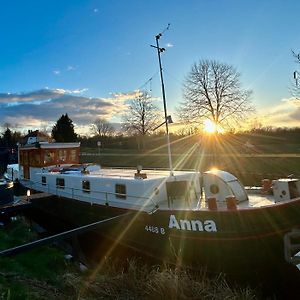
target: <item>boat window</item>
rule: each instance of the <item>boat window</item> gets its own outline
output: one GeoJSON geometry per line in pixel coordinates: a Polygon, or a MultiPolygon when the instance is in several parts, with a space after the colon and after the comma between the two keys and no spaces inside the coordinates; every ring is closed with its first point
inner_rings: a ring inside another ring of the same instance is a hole
{"type": "Polygon", "coordinates": [[[65,186],[65,182],[64,178],[56,178],[56,184],[57,188],[62,188],[63,190],[65,186]]]}
{"type": "Polygon", "coordinates": [[[40,155],[37,151],[32,151],[30,154],[29,158],[30,164],[31,166],[35,166],[35,167],[40,165],[41,162],[40,155]]]}
{"type": "Polygon", "coordinates": [[[117,184],[115,185],[115,189],[116,197],[119,198],[126,199],[126,185],[122,184],[117,184]]]}
{"type": "Polygon", "coordinates": [[[60,162],[65,162],[67,159],[67,150],[61,149],[58,151],[58,158],[60,162]]]}
{"type": "Polygon", "coordinates": [[[44,176],[42,176],[42,185],[46,185],[46,177],[44,176]]]}
{"type": "Polygon", "coordinates": [[[292,199],[296,198],[300,196],[299,191],[297,187],[297,183],[294,181],[292,181],[288,183],[290,195],[290,199],[292,199]]]}
{"type": "Polygon", "coordinates": [[[72,149],[74,150],[70,150],[69,155],[70,162],[71,161],[76,161],[76,150],[72,149]]]}
{"type": "Polygon", "coordinates": [[[46,150],[44,156],[44,162],[46,163],[50,163],[54,161],[54,151],[48,150],[46,150]]]}
{"type": "Polygon", "coordinates": [[[83,192],[88,193],[90,193],[90,182],[86,180],[82,181],[82,188],[83,192]]]}
{"type": "Polygon", "coordinates": [[[213,183],[210,187],[210,191],[212,194],[216,194],[219,193],[219,189],[218,185],[214,184],[213,183]]]}

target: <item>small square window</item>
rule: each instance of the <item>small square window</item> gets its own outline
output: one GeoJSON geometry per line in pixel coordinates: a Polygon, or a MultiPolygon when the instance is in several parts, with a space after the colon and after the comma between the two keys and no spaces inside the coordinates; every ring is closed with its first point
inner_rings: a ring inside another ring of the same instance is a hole
{"type": "Polygon", "coordinates": [[[42,185],[46,185],[46,177],[44,176],[42,176],[42,185]]]}
{"type": "Polygon", "coordinates": [[[56,178],[56,184],[57,188],[59,188],[64,189],[65,185],[65,181],[64,178],[56,178]]]}
{"type": "Polygon", "coordinates": [[[88,193],[90,193],[90,181],[85,180],[83,181],[82,182],[82,188],[83,192],[88,193]]]}
{"type": "Polygon", "coordinates": [[[116,198],[126,199],[126,185],[122,184],[116,184],[115,186],[115,190],[116,198]]]}

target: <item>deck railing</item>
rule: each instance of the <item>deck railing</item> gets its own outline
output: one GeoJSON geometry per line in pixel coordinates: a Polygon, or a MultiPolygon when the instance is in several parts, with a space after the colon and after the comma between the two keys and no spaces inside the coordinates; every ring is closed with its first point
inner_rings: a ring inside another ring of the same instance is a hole
{"type": "Polygon", "coordinates": [[[125,204],[119,207],[126,207],[130,206],[132,208],[146,210],[145,208],[151,206],[151,208],[157,208],[158,204],[150,197],[130,195],[126,194],[110,192],[106,191],[100,191],[81,189],[72,187],[62,186],[57,185],[53,186],[39,181],[26,180],[28,187],[34,190],[42,191],[53,195],[60,196],[83,201],[88,202],[92,205],[93,204],[111,205],[111,203],[125,204]]]}

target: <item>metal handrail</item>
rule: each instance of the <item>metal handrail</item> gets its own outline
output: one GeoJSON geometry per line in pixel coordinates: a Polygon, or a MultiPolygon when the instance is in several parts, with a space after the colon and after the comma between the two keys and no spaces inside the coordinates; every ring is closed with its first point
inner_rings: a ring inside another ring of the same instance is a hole
{"type": "MultiPolygon", "coordinates": [[[[102,202],[107,205],[109,205],[109,196],[119,196],[129,198],[145,200],[145,203],[152,202],[153,206],[155,207],[158,205],[151,197],[137,196],[119,193],[115,193],[111,192],[90,190],[90,192],[87,196],[86,190],[77,188],[73,188],[64,186],[64,187],[56,185],[52,187],[49,184],[38,181],[26,180],[32,184],[29,186],[33,189],[38,186],[42,188],[43,191],[47,190],[48,193],[62,196],[64,195],[70,197],[73,199],[84,199],[88,200],[92,203],[97,203],[102,202]],[[99,197],[99,198],[91,196],[91,192],[92,193],[100,195],[101,194],[105,196],[103,198],[99,197]],[[80,194],[75,192],[83,192],[80,194]]],[[[116,200],[118,199],[113,199],[116,200]]]]}

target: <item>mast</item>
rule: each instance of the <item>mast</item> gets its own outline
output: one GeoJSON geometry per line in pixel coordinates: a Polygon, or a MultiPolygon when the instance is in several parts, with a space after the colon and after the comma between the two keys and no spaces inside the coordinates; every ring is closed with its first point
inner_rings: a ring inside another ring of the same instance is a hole
{"type": "MultiPolygon", "coordinates": [[[[170,141],[168,124],[170,119],[170,115],[168,118],[167,109],[166,100],[164,82],[163,76],[163,72],[161,60],[161,53],[165,51],[165,48],[160,48],[159,44],[159,40],[163,33],[159,33],[159,34],[155,36],[156,42],[156,46],[151,45],[151,47],[156,48],[158,57],[160,74],[161,84],[162,95],[164,108],[164,115],[165,121],[164,121],[166,128],[166,135],[167,143],[168,155],[169,165],[170,175],[173,176],[173,169],[171,153],[170,141]]],[[[168,26],[164,31],[168,29],[170,24],[168,24],[168,26]]]]}

